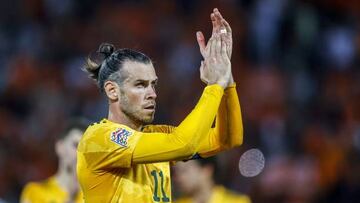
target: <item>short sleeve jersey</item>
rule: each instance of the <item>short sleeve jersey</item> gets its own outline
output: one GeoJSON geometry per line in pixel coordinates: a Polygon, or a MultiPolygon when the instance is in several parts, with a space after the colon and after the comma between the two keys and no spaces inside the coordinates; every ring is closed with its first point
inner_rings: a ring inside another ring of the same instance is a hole
{"type": "MultiPolygon", "coordinates": [[[[70,197],[68,193],[62,189],[54,177],[52,177],[40,182],[31,182],[26,185],[25,186],[22,192],[20,202],[23,203],[59,203],[70,202],[71,197],[70,197]]],[[[79,203],[83,202],[82,196],[79,192],[75,198],[75,203],[79,203]]]]}
{"type": "MultiPolygon", "coordinates": [[[[251,203],[251,202],[250,198],[246,195],[233,193],[233,192],[228,190],[222,186],[218,186],[214,187],[211,195],[209,201],[208,199],[208,203],[251,203]]],[[[181,198],[175,201],[175,203],[192,203],[195,201],[190,197],[183,197],[185,198],[181,198]]]]}

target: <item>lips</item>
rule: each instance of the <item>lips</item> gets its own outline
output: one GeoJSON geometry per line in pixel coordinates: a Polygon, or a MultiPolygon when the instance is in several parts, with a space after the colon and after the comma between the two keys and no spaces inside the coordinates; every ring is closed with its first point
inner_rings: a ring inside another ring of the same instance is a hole
{"type": "Polygon", "coordinates": [[[155,106],[157,105],[153,104],[148,104],[150,105],[146,105],[144,108],[144,109],[149,110],[155,110],[155,106]]]}

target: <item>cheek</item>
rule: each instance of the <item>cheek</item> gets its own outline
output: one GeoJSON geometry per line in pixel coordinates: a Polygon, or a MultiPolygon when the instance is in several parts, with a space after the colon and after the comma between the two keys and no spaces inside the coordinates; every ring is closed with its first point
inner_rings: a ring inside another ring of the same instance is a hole
{"type": "Polygon", "coordinates": [[[143,93],[142,90],[133,90],[135,91],[131,91],[128,95],[129,101],[134,102],[132,103],[136,103],[136,104],[141,102],[143,97],[143,93]]]}
{"type": "Polygon", "coordinates": [[[141,90],[140,90],[134,89],[136,90],[129,91],[125,93],[121,94],[122,99],[122,103],[124,103],[130,106],[135,106],[141,103],[142,99],[142,94],[141,90]]]}
{"type": "MultiPolygon", "coordinates": [[[[129,93],[128,98],[126,105],[126,109],[131,112],[135,114],[142,114],[142,110],[143,100],[141,96],[141,94],[130,94],[129,93]]],[[[142,115],[137,115],[140,116],[142,115]]]]}

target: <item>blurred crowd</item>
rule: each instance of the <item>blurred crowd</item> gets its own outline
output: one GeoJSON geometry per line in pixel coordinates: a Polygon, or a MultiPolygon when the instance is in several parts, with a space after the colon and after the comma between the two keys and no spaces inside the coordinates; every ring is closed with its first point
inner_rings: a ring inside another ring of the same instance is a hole
{"type": "Polygon", "coordinates": [[[360,202],[360,6],[360,1],[356,0],[178,0],[171,1],[153,0],[106,0],[102,1],[88,0],[7,0],[1,1],[0,15],[0,197],[7,202],[17,202],[22,188],[29,181],[44,179],[55,172],[57,163],[54,151],[54,138],[69,118],[82,116],[95,121],[107,116],[107,103],[95,85],[81,69],[89,53],[94,52],[101,42],[110,42],[119,47],[125,47],[142,51],[153,59],[159,79],[158,91],[158,105],[155,122],[176,125],[189,113],[199,97],[204,86],[199,79],[199,67],[201,59],[195,36],[196,31],[202,30],[208,38],[211,32],[210,12],[217,6],[233,29],[234,47],[232,60],[233,72],[236,81],[242,109],[244,128],[244,143],[242,147],[222,154],[217,157],[218,164],[217,181],[236,192],[248,194],[254,203],[309,203],[314,202],[339,203],[360,202]],[[256,178],[244,178],[239,174],[238,163],[240,155],[246,150],[255,147],[260,149],[265,153],[266,163],[264,171],[256,178]]]}

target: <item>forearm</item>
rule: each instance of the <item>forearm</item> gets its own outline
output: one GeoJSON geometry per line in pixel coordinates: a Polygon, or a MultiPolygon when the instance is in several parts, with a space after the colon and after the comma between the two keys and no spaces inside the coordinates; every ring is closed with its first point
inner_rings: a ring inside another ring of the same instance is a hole
{"type": "Polygon", "coordinates": [[[173,132],[169,134],[159,133],[145,133],[139,140],[135,148],[133,155],[133,163],[142,163],[177,160],[186,159],[196,153],[201,141],[206,138],[211,127],[212,123],[215,118],[217,110],[218,110],[223,93],[223,89],[218,85],[212,85],[205,88],[204,92],[195,108],[185,119],[179,126],[175,128],[173,132]]]}
{"type": "Polygon", "coordinates": [[[219,108],[218,113],[216,117],[216,122],[215,127],[210,130],[207,138],[202,141],[200,145],[198,150],[202,157],[207,157],[212,156],[221,151],[237,146],[241,145],[243,140],[243,129],[241,113],[239,101],[236,90],[235,83],[226,89],[219,108]]]}
{"type": "Polygon", "coordinates": [[[222,141],[222,145],[223,144],[225,148],[231,148],[236,146],[240,146],[243,142],[243,124],[240,105],[235,83],[228,87],[225,94],[226,94],[225,101],[226,99],[226,111],[226,115],[222,116],[227,118],[225,119],[217,119],[217,123],[225,129],[227,130],[223,131],[219,131],[223,129],[220,129],[218,132],[219,134],[223,132],[227,132],[227,136],[222,136],[220,137],[225,137],[222,141]]]}

